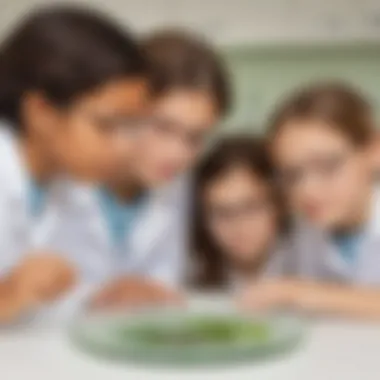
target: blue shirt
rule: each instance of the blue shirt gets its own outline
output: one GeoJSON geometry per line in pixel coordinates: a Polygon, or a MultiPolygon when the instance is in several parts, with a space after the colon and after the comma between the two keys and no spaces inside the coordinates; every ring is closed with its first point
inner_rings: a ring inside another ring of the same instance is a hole
{"type": "Polygon", "coordinates": [[[362,240],[363,234],[360,232],[349,234],[343,234],[334,236],[333,240],[342,258],[348,263],[352,263],[356,260],[360,245],[362,240]]]}
{"type": "Polygon", "coordinates": [[[46,189],[37,183],[33,180],[29,180],[29,186],[27,196],[28,194],[29,209],[32,216],[33,217],[38,217],[41,213],[43,210],[45,204],[46,194],[46,189]]]}
{"type": "Polygon", "coordinates": [[[144,203],[144,197],[142,196],[137,197],[133,202],[122,202],[114,195],[106,189],[103,188],[98,191],[100,205],[110,236],[114,245],[117,246],[123,244],[126,238],[126,234],[130,231],[144,203]]]}

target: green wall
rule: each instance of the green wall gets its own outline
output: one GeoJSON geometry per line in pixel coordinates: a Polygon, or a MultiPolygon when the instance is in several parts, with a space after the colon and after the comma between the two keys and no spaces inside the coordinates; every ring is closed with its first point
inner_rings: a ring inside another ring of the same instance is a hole
{"type": "Polygon", "coordinates": [[[223,127],[225,131],[237,130],[262,131],[264,127],[267,116],[282,96],[293,89],[309,82],[317,80],[343,79],[361,88],[363,92],[371,98],[376,108],[380,112],[380,44],[331,46],[281,46],[259,47],[236,47],[225,50],[228,64],[232,74],[235,96],[235,102],[232,114],[223,127]]]}

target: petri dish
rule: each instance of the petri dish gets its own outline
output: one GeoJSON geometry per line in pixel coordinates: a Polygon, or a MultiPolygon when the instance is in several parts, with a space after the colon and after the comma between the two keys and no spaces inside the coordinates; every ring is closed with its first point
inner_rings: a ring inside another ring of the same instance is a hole
{"type": "Polygon", "coordinates": [[[152,364],[169,365],[207,365],[249,362],[257,360],[267,360],[292,351],[298,346],[305,334],[305,326],[303,321],[295,315],[282,313],[259,315],[242,313],[232,309],[225,310],[164,308],[151,308],[144,310],[86,313],[76,318],[70,326],[69,335],[75,345],[86,352],[106,358],[120,361],[138,363],[146,365],[152,364]]]}

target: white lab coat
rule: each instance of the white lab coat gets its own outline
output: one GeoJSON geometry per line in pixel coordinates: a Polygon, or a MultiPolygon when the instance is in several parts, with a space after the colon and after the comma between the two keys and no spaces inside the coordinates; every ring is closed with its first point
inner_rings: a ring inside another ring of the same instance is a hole
{"type": "Polygon", "coordinates": [[[291,235],[289,243],[286,250],[279,256],[273,258],[271,265],[271,274],[277,273],[281,275],[294,276],[319,281],[317,280],[336,282],[347,284],[369,286],[380,286],[380,188],[376,187],[373,193],[371,216],[364,230],[362,239],[355,262],[347,262],[342,256],[328,234],[324,233],[305,222],[297,221],[297,225],[291,235]]]}
{"type": "MultiPolygon", "coordinates": [[[[151,193],[124,246],[118,253],[114,251],[93,189],[87,186],[75,185],[70,181],[64,180],[54,181],[49,188],[43,213],[38,217],[31,216],[28,191],[30,177],[20,154],[16,136],[3,126],[0,127],[0,277],[7,274],[26,254],[37,251],[49,251],[61,254],[75,265],[79,273],[78,288],[67,296],[69,308],[75,309],[80,302],[103,282],[122,274],[131,274],[147,276],[171,285],[178,284],[181,278],[187,252],[188,198],[188,180],[179,180],[166,187],[151,193]]],[[[66,305],[56,310],[68,309],[66,305]]]]}
{"type": "Polygon", "coordinates": [[[97,191],[93,187],[65,182],[60,182],[59,186],[55,186],[50,198],[49,211],[46,216],[43,231],[37,234],[37,246],[48,247],[54,252],[60,254],[75,266],[77,273],[76,288],[42,313],[43,317],[48,319],[66,320],[72,318],[103,285],[124,275],[143,276],[163,283],[169,287],[177,288],[183,278],[187,254],[188,210],[188,201],[189,189],[187,180],[181,180],[165,188],[152,192],[133,223],[132,228],[126,235],[124,244],[116,251],[97,197],[97,191]]]}
{"type": "Polygon", "coordinates": [[[19,151],[17,140],[12,131],[0,126],[0,154],[1,158],[0,163],[0,276],[7,274],[10,269],[27,253],[37,248],[44,239],[50,228],[50,217],[47,212],[37,218],[32,216],[30,212],[28,195],[29,177],[19,151]]]}
{"type": "Polygon", "coordinates": [[[189,181],[185,179],[180,179],[163,188],[151,192],[132,224],[131,230],[126,234],[124,243],[116,249],[111,238],[97,195],[97,191],[93,187],[69,183],[62,185],[60,195],[56,194],[54,204],[56,219],[59,220],[45,245],[52,247],[73,262],[79,270],[81,282],[96,285],[114,279],[120,275],[128,274],[145,276],[163,282],[170,286],[177,285],[182,279],[187,252],[187,238],[189,213],[189,181]]]}

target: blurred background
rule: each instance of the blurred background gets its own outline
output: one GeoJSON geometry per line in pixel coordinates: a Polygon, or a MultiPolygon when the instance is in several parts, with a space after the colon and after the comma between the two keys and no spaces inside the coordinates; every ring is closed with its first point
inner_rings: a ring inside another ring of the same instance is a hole
{"type": "MultiPolygon", "coordinates": [[[[105,11],[140,33],[148,32],[155,28],[170,27],[184,27],[206,36],[220,46],[231,70],[236,96],[234,111],[224,127],[224,132],[244,128],[262,130],[268,113],[284,92],[313,80],[320,79],[344,79],[360,87],[373,101],[380,117],[380,0],[332,0],[328,1],[306,0],[90,0],[76,0],[69,3],[83,4],[105,11]]],[[[65,3],[65,1],[45,0],[0,0],[1,7],[0,18],[0,38],[5,35],[15,21],[34,7],[42,4],[65,3]]]]}

